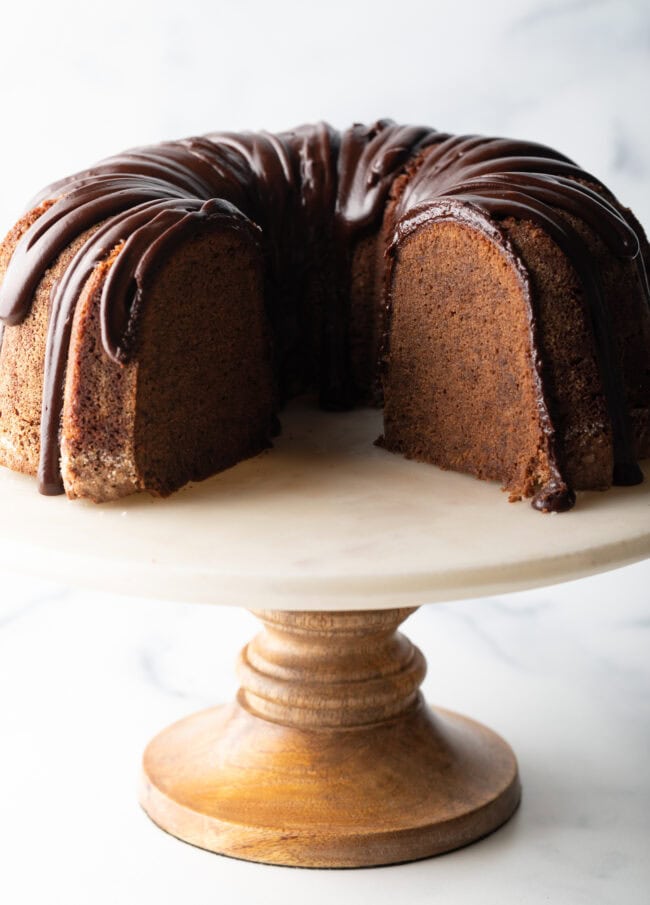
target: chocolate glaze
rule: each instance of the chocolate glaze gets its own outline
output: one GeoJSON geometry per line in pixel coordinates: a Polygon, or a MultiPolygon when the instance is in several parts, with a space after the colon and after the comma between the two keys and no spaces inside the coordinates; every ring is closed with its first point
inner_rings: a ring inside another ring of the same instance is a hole
{"type": "MultiPolygon", "coordinates": [[[[356,124],[341,134],[323,122],[280,133],[217,133],[130,150],[48,186],[33,200],[30,209],[44,201],[52,202],[19,240],[0,288],[0,343],[4,324],[19,324],[28,315],[38,283],[63,250],[86,231],[90,233],[52,292],[43,395],[40,489],[45,493],[60,492],[58,431],[63,402],[63,387],[74,310],[86,283],[99,261],[115,256],[100,290],[102,343],[108,357],[124,365],[135,352],[138,317],[147,283],[172,244],[201,227],[261,230],[261,246],[266,262],[268,311],[275,335],[281,398],[309,381],[315,355],[323,406],[345,408],[355,399],[348,368],[349,287],[354,248],[363,235],[378,230],[396,176],[408,169],[411,174],[396,206],[392,252],[408,233],[438,219],[454,219],[481,230],[499,244],[517,271],[529,305],[532,347],[535,351],[536,312],[527,273],[498,222],[507,217],[534,221],[545,230],[571,260],[583,284],[590,309],[613,431],[616,483],[635,483],[641,476],[633,456],[623,382],[614,352],[609,315],[592,255],[569,220],[577,217],[597,233],[615,255],[635,259],[647,292],[647,281],[634,220],[591,175],[554,150],[532,143],[475,136],[452,136],[420,126],[400,126],[387,119],[368,126],[356,124]],[[322,318],[322,349],[314,349],[304,342],[304,323],[309,320],[308,302],[325,260],[332,274],[322,318]]],[[[573,495],[561,476],[538,357],[534,362],[540,412],[553,471],[552,483],[540,490],[532,505],[557,512],[573,505],[573,495]]]]}
{"type": "Polygon", "coordinates": [[[436,140],[437,133],[430,128],[421,126],[400,126],[389,120],[381,120],[370,126],[355,124],[342,135],[338,189],[336,203],[336,216],[341,230],[356,237],[365,230],[371,230],[383,214],[385,203],[395,177],[409,161],[414,153],[436,140]]]}

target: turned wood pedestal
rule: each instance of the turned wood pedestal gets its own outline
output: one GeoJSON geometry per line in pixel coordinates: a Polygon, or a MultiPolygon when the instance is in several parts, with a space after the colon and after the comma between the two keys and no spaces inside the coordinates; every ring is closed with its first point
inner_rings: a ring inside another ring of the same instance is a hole
{"type": "Polygon", "coordinates": [[[520,797],[516,763],[510,748],[491,731],[463,717],[427,707],[418,690],[425,671],[423,656],[397,629],[415,606],[552,584],[620,566],[650,555],[650,469],[642,486],[579,494],[576,510],[556,517],[536,513],[526,503],[508,504],[495,485],[405,460],[373,445],[383,426],[377,410],[324,414],[307,401],[297,401],[282,414],[283,432],[270,452],[160,501],[143,494],[99,506],[38,495],[32,479],[0,468],[0,501],[9,518],[0,519],[0,567],[122,593],[258,609],[266,630],[246,647],[240,661],[241,688],[236,703],[194,715],[163,731],[146,749],[141,802],[155,822],[171,833],[200,847],[246,859],[302,866],[361,866],[419,858],[462,846],[494,830],[512,814],[520,797]]]}
{"type": "Polygon", "coordinates": [[[241,687],[235,703],[195,714],[166,729],[149,744],[144,757],[141,803],[151,818],[169,833],[202,848],[245,859],[284,865],[319,867],[353,867],[386,864],[422,858],[463,846],[492,832],[510,817],[519,803],[520,788],[515,757],[507,744],[490,730],[464,717],[426,706],[419,689],[427,667],[420,651],[397,628],[413,609],[357,612],[259,612],[266,629],[242,650],[239,663],[241,687]]]}

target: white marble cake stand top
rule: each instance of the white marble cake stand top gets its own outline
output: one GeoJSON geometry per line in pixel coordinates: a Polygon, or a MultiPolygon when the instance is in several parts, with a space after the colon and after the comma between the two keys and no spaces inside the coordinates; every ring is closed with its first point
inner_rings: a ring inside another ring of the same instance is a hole
{"type": "Polygon", "coordinates": [[[66,582],[149,597],[277,609],[356,609],[394,607],[502,593],[582,577],[650,556],[650,478],[642,486],[579,494],[577,509],[563,515],[543,515],[525,503],[509,504],[497,486],[390,455],[371,443],[381,431],[381,413],[369,410],[338,414],[321,413],[302,401],[283,414],[283,432],[274,449],[209,480],[187,488],[164,501],[142,494],[114,503],[100,505],[38,495],[33,479],[0,468],[0,566],[66,582]]]}

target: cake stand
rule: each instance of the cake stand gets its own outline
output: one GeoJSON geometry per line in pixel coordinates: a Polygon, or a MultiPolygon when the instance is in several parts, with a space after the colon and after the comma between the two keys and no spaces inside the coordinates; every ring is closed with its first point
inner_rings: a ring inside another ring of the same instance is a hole
{"type": "Polygon", "coordinates": [[[38,496],[33,480],[0,468],[0,565],[67,582],[160,598],[250,607],[261,619],[266,629],[245,647],[239,659],[240,690],[234,703],[189,716],[158,734],[144,753],[140,803],[156,824],[179,838],[215,852],[267,863],[320,867],[351,867],[393,863],[445,852],[481,838],[505,822],[518,806],[520,790],[516,760],[508,744],[490,730],[463,716],[425,706],[419,688],[426,670],[422,653],[396,629],[419,604],[500,593],[569,580],[636,561],[650,555],[650,480],[641,486],[579,495],[578,507],[568,515],[542,515],[525,504],[509,505],[494,485],[408,461],[372,446],[381,429],[381,414],[373,410],[325,415],[303,400],[283,415],[283,433],[272,451],[163,501],[141,495],[103,506],[38,496]]]}

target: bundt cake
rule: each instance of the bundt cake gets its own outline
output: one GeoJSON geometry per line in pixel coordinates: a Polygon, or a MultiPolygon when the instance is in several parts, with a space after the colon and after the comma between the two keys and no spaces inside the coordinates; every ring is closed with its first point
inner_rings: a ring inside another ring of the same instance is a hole
{"type": "Polygon", "coordinates": [[[573,506],[575,489],[602,489],[643,479],[637,461],[650,454],[650,324],[647,239],[635,218],[598,180],[555,151],[535,143],[443,133],[385,120],[339,132],[324,123],[283,133],[218,133],[131,150],[49,186],[35,198],[0,248],[0,465],[38,476],[40,492],[105,502],[144,489],[162,496],[268,448],[284,401],[302,393],[317,393],[325,410],[384,404],[384,448],[419,460],[501,482],[513,500],[531,496],[536,509],[559,512],[573,506]]]}

